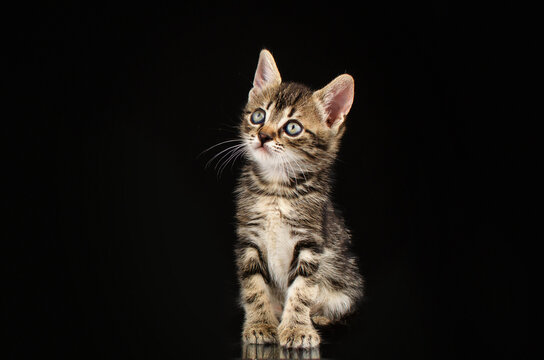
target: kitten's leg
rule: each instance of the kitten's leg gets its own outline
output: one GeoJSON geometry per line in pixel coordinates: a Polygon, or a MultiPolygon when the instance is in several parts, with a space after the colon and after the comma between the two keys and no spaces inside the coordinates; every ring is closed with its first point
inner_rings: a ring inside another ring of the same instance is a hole
{"type": "Polygon", "coordinates": [[[277,342],[277,330],[278,322],[273,310],[270,291],[268,284],[269,280],[269,273],[260,250],[254,243],[245,243],[245,245],[238,249],[238,273],[240,278],[241,288],[241,299],[245,312],[245,319],[242,337],[244,342],[257,344],[272,343],[277,342]]]}
{"type": "Polygon", "coordinates": [[[281,322],[278,329],[280,345],[290,347],[313,347],[319,345],[320,341],[320,337],[312,324],[310,316],[310,312],[318,294],[318,286],[316,281],[315,274],[319,266],[319,255],[316,251],[317,247],[300,249],[300,245],[296,245],[290,273],[290,285],[288,289],[287,295],[281,322]]]}
{"type": "Polygon", "coordinates": [[[277,343],[277,331],[278,321],[273,312],[269,296],[269,292],[262,276],[258,275],[254,275],[249,278],[242,281],[242,300],[245,312],[245,318],[244,327],[242,335],[244,342],[254,344],[277,343]]]}
{"type": "Polygon", "coordinates": [[[303,347],[305,348],[317,346],[320,342],[320,337],[312,324],[310,316],[310,311],[313,301],[317,293],[317,287],[311,280],[302,277],[298,277],[289,288],[286,302],[281,322],[278,328],[280,345],[288,347],[303,347]]]}

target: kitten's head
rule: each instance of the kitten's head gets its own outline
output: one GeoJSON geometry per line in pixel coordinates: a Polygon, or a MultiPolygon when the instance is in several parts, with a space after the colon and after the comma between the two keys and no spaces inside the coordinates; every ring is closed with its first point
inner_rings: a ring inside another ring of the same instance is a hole
{"type": "Polygon", "coordinates": [[[291,178],[298,177],[330,167],[336,155],[341,137],[344,131],[344,121],[352,105],[354,93],[354,80],[349,74],[340,75],[322,89],[314,91],[303,85],[289,82],[282,82],[280,74],[271,53],[262,49],[255,76],[240,128],[242,139],[246,142],[248,158],[257,164],[262,175],[270,181],[286,182],[291,178]]]}

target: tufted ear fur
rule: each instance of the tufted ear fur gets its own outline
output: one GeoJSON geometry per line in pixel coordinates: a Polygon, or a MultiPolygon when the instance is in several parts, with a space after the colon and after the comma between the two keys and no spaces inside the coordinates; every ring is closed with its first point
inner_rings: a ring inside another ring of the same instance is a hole
{"type": "Polygon", "coordinates": [[[314,96],[317,102],[321,105],[324,112],[324,120],[329,128],[337,130],[344,121],[352,106],[354,95],[354,81],[352,77],[346,73],[337,77],[323,88],[315,92],[314,96]]]}
{"type": "Polygon", "coordinates": [[[266,88],[270,86],[279,85],[281,82],[281,77],[272,54],[268,50],[264,49],[260,52],[259,59],[255,75],[253,82],[253,87],[248,95],[250,99],[257,94],[261,92],[266,88]]]}

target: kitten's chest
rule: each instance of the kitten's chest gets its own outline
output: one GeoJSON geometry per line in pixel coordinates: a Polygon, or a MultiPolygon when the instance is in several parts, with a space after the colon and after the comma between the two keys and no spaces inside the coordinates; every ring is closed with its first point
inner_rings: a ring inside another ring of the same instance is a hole
{"type": "Polygon", "coordinates": [[[291,226],[285,221],[286,217],[292,217],[294,212],[292,205],[288,202],[281,199],[275,199],[273,200],[265,200],[257,204],[263,216],[264,222],[264,227],[261,239],[261,244],[259,244],[266,254],[269,270],[272,277],[276,283],[280,288],[287,288],[289,266],[292,260],[294,246],[297,240],[291,236],[291,226]]]}

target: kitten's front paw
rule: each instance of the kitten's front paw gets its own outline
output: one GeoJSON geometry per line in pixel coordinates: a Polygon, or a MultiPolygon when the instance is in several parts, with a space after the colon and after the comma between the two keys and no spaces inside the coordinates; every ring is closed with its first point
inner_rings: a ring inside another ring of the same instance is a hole
{"type": "Polygon", "coordinates": [[[242,337],[244,342],[250,344],[260,344],[277,343],[277,333],[276,326],[266,323],[250,323],[245,325],[243,330],[242,337]]]}
{"type": "Polygon", "coordinates": [[[279,337],[280,345],[285,347],[292,348],[306,348],[315,347],[320,344],[320,337],[317,332],[312,326],[304,325],[296,325],[294,326],[286,326],[284,327],[280,326],[279,337]]]}

